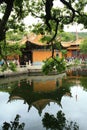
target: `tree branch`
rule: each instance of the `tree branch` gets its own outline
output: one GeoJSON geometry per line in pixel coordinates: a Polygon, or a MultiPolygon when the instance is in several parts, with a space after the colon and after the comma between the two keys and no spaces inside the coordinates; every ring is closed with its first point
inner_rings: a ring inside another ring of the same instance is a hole
{"type": "Polygon", "coordinates": [[[49,43],[46,44],[52,43],[52,42],[56,37],[58,29],[58,26],[60,21],[57,20],[56,22],[56,26],[55,33],[51,39],[50,39],[49,43]]]}
{"type": "Polygon", "coordinates": [[[13,4],[14,0],[9,0],[9,2],[7,4],[4,15],[1,21],[0,22],[0,41],[4,39],[5,37],[6,29],[6,25],[11,12],[13,7],[13,4]]]}

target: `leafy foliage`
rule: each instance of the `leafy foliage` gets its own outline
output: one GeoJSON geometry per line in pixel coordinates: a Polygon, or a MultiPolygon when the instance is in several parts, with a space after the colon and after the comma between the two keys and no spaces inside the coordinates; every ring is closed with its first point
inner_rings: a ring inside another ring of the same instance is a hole
{"type": "Polygon", "coordinates": [[[9,69],[13,71],[16,71],[16,64],[11,62],[9,64],[9,69]]]}
{"type": "Polygon", "coordinates": [[[5,41],[1,41],[3,42],[0,42],[0,46],[1,50],[0,55],[0,59],[5,59],[5,57],[15,54],[21,55],[21,50],[20,52],[21,48],[24,48],[26,46],[22,45],[21,46],[17,43],[6,43],[5,41]]]}
{"type": "Polygon", "coordinates": [[[6,65],[5,63],[1,68],[2,73],[3,72],[8,69],[14,71],[16,71],[16,64],[12,62],[10,62],[8,67],[7,63],[6,65]]]}
{"type": "Polygon", "coordinates": [[[80,45],[81,52],[87,54],[87,38],[85,39],[84,40],[80,45]]]}
{"type": "Polygon", "coordinates": [[[7,71],[7,65],[5,64],[1,67],[1,71],[4,72],[6,69],[7,71]]]}
{"type": "MultiPolygon", "coordinates": [[[[79,38],[83,38],[86,39],[87,37],[87,32],[78,32],[78,36],[79,38]]],[[[72,35],[76,36],[76,32],[71,32],[72,35]]]]}
{"type": "Polygon", "coordinates": [[[1,43],[0,41],[0,60],[4,60],[4,64],[5,65],[1,66],[1,71],[5,71],[5,70],[9,69],[13,71],[16,71],[16,64],[15,64],[11,62],[9,64],[8,66],[7,60],[8,62],[8,57],[11,56],[15,57],[13,56],[16,55],[22,55],[21,50],[21,48],[24,48],[26,46],[21,46],[17,43],[14,44],[10,43],[6,43],[6,41],[2,41],[1,43]]]}
{"type": "Polygon", "coordinates": [[[65,32],[60,32],[59,35],[59,37],[62,39],[60,40],[66,42],[71,41],[75,41],[76,39],[76,35],[71,34],[73,33],[65,32]]]}
{"type": "Polygon", "coordinates": [[[23,32],[16,30],[16,32],[15,32],[12,30],[8,31],[7,30],[6,37],[6,41],[8,41],[13,42],[13,41],[17,42],[23,38],[26,34],[26,32],[23,32]]]}
{"type": "Polygon", "coordinates": [[[54,58],[50,58],[45,61],[44,62],[44,66],[43,64],[42,71],[46,74],[48,74],[54,70],[56,70],[58,72],[63,72],[64,71],[66,67],[65,62],[63,58],[56,57],[54,58]]]}
{"type": "MultiPolygon", "coordinates": [[[[6,32],[8,29],[12,29],[14,30],[18,29],[22,31],[25,29],[23,21],[24,18],[30,14],[34,17],[37,18],[41,19],[43,27],[45,24],[45,29],[49,32],[51,33],[53,28],[54,28],[54,33],[51,38],[51,42],[54,39],[58,31],[59,30],[63,30],[64,25],[66,25],[74,22],[74,21],[79,23],[83,23],[86,28],[87,26],[87,15],[85,11],[84,13],[85,7],[86,9],[87,1],[85,0],[78,0],[80,1],[74,0],[70,1],[64,0],[60,0],[55,1],[58,2],[62,3],[63,6],[61,8],[57,3],[55,7],[54,4],[55,0],[39,0],[35,2],[34,0],[20,0],[18,3],[18,0],[1,0],[0,3],[0,9],[2,14],[3,12],[3,17],[1,18],[0,25],[0,40],[3,40],[5,37],[6,32]]],[[[42,32],[43,28],[39,30],[42,32]]]]}
{"type": "MultiPolygon", "coordinates": [[[[47,0],[39,1],[35,3],[34,0],[31,0],[30,9],[31,14],[36,18],[39,18],[43,21],[40,23],[37,24],[39,25],[34,26],[34,33],[36,28],[36,33],[40,33],[47,36],[47,35],[51,35],[51,37],[48,43],[53,42],[55,39],[57,34],[58,34],[63,31],[64,25],[67,25],[74,22],[83,23],[84,23],[86,27],[85,20],[84,22],[81,20],[84,16],[84,18],[87,22],[86,13],[85,14],[84,9],[87,3],[86,1],[83,2],[82,0],[78,1],[74,0],[72,1],[60,0],[60,2],[64,5],[60,8],[58,5],[54,6],[54,4],[55,0],[47,0]],[[33,5],[33,9],[32,7],[33,5]]],[[[70,38],[66,33],[65,39],[62,38],[62,40],[64,40],[69,41],[70,39],[70,38]]],[[[62,34],[63,36],[63,33],[62,34]]],[[[75,40],[75,37],[74,38],[75,40]]]]}

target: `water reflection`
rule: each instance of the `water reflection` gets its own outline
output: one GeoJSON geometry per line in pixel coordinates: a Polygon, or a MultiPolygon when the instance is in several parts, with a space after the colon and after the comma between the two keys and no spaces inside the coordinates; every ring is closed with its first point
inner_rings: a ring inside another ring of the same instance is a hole
{"type": "MultiPolygon", "coordinates": [[[[50,113],[45,113],[44,117],[43,117],[42,122],[43,126],[47,129],[46,130],[48,129],[53,130],[79,130],[79,127],[76,122],[70,121],[67,120],[64,113],[62,111],[58,111],[56,115],[56,117],[53,115],[48,114],[50,113]]],[[[23,122],[24,123],[20,123],[19,119],[20,117],[21,116],[17,114],[14,120],[15,121],[10,121],[10,123],[6,122],[3,123],[2,130],[24,130],[25,123],[23,122]]]]}
{"type": "Polygon", "coordinates": [[[45,113],[45,114],[42,120],[44,128],[45,126],[47,130],[49,129],[52,130],[79,130],[79,127],[76,122],[70,121],[67,120],[64,113],[62,111],[58,111],[56,115],[56,117],[53,115],[48,114],[50,113],[45,113]]]}
{"type": "Polygon", "coordinates": [[[21,115],[17,114],[14,120],[15,121],[10,121],[10,123],[6,122],[3,123],[2,130],[24,130],[25,123],[20,123],[19,118],[21,117],[19,116],[21,115]]]}
{"type": "Polygon", "coordinates": [[[19,79],[14,82],[10,82],[5,84],[1,84],[0,89],[0,107],[1,105],[0,118],[1,123],[4,127],[3,121],[8,123],[17,113],[22,116],[21,117],[21,122],[25,122],[25,130],[43,130],[47,129],[60,130],[66,129],[73,130],[79,130],[77,129],[83,130],[81,129],[86,130],[87,127],[84,121],[85,120],[87,120],[86,116],[87,112],[86,113],[87,107],[87,101],[85,100],[87,97],[87,84],[86,86],[87,77],[81,78],[83,77],[65,77],[61,78],[57,77],[45,77],[33,78],[27,77],[27,78],[20,80],[19,79]]]}
{"type": "Polygon", "coordinates": [[[55,80],[50,80],[50,81],[48,80],[44,82],[40,81],[39,82],[37,81],[21,80],[20,83],[14,83],[12,87],[13,89],[11,90],[8,102],[10,102],[14,100],[18,100],[20,99],[24,100],[24,104],[28,104],[28,111],[30,110],[32,106],[36,108],[38,111],[39,115],[41,115],[42,111],[46,106],[46,105],[50,105],[50,102],[54,102],[58,104],[58,105],[62,107],[61,102],[61,100],[64,95],[70,96],[71,97],[70,89],[67,84],[67,87],[65,87],[66,85],[64,81],[64,85],[62,81],[64,79],[57,79],[55,80]]]}

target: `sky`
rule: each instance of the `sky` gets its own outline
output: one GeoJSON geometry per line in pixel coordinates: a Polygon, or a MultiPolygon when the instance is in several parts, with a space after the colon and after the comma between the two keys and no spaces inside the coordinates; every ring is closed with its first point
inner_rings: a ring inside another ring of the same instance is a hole
{"type": "Polygon", "coordinates": [[[87,32],[87,29],[84,29],[84,26],[81,24],[77,24],[79,25],[73,24],[75,25],[68,25],[66,26],[65,24],[64,29],[64,31],[67,32],[87,32]]]}

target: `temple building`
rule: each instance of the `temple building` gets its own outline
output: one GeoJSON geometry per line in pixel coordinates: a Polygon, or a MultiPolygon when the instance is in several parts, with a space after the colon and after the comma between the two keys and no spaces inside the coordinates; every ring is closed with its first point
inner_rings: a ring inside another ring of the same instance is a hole
{"type": "MultiPolygon", "coordinates": [[[[29,64],[29,60],[31,63],[38,63],[38,65],[41,61],[42,62],[52,56],[52,51],[50,43],[49,45],[47,44],[42,43],[40,40],[42,36],[40,35],[31,34],[30,36],[24,37],[24,38],[21,43],[21,44],[25,44],[27,46],[23,49],[22,50],[22,57],[19,58],[20,62],[21,65],[26,63],[27,61],[29,64]]],[[[57,55],[60,57],[62,57],[62,53],[58,51],[57,46],[56,48],[56,44],[52,47],[54,47],[54,53],[55,57],[57,55]]]]}
{"type": "Polygon", "coordinates": [[[67,50],[66,58],[73,58],[71,57],[76,58],[76,57],[79,58],[83,58],[87,57],[87,55],[82,54],[80,50],[80,44],[82,43],[83,39],[78,39],[78,40],[70,42],[62,42],[61,44],[63,48],[67,50]]]}
{"type": "MultiPolygon", "coordinates": [[[[22,51],[22,56],[16,56],[18,55],[13,56],[15,60],[16,59],[18,60],[20,65],[33,64],[38,65],[40,64],[47,59],[52,56],[52,48],[51,44],[42,43],[41,39],[42,37],[42,35],[31,34],[29,35],[24,37],[20,42],[21,45],[24,45],[25,43],[25,48],[24,48],[20,51],[22,51]]],[[[87,57],[87,55],[85,55],[81,54],[80,49],[80,45],[83,39],[77,39],[79,40],[68,42],[61,42],[61,49],[67,50],[66,51],[65,58],[73,58],[71,57],[75,58],[77,57],[82,58],[87,57]]],[[[61,59],[62,55],[62,52],[59,50],[58,49],[56,44],[53,45],[54,51],[54,56],[59,56],[61,59]]],[[[9,56],[9,58],[10,60],[12,56],[9,56]]]]}

